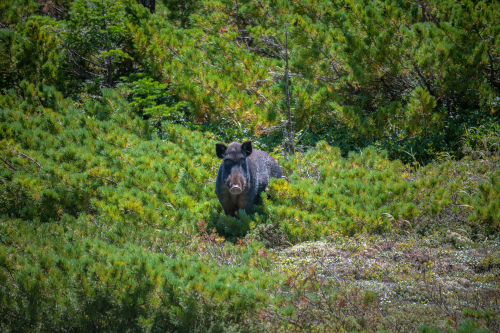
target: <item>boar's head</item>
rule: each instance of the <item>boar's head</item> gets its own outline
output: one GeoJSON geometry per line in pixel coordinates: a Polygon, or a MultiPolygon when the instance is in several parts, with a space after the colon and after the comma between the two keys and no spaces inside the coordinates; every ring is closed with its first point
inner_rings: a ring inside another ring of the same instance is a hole
{"type": "Polygon", "coordinates": [[[252,141],[248,141],[241,144],[234,142],[227,146],[221,143],[216,143],[216,153],[219,158],[223,160],[221,166],[220,172],[222,172],[222,180],[229,189],[230,193],[234,195],[237,195],[247,188],[249,179],[248,170],[247,157],[251,155],[252,151],[252,141]]]}

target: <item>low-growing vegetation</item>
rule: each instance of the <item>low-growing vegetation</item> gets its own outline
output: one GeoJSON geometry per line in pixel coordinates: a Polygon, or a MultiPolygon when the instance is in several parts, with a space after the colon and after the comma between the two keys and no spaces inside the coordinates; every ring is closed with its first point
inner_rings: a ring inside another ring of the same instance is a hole
{"type": "Polygon", "coordinates": [[[342,157],[338,149],[321,142],[317,147],[286,161],[283,155],[275,154],[287,177],[272,181],[262,203],[251,216],[241,210],[238,217],[226,217],[214,194],[214,180],[219,160],[215,157],[213,136],[187,130],[180,125],[164,124],[161,132],[151,132],[120,95],[110,90],[102,98],[74,103],[49,86],[22,84],[21,96],[12,91],[0,98],[2,174],[1,213],[1,329],[14,332],[22,327],[31,331],[146,330],[187,331],[258,330],[367,330],[408,331],[422,326],[450,328],[472,325],[498,330],[498,286],[500,267],[498,253],[498,183],[499,157],[494,149],[481,158],[470,157],[457,161],[446,157],[424,167],[391,161],[371,148],[342,157]],[[414,316],[403,315],[411,310],[414,316]]]}
{"type": "Polygon", "coordinates": [[[16,0],[0,2],[0,332],[372,332],[471,333],[500,332],[500,80],[500,4],[494,1],[406,0],[279,1],[261,0],[150,0],[16,0]],[[226,216],[214,190],[220,160],[215,154],[215,142],[248,141],[278,161],[284,177],[271,180],[258,205],[226,216]]]}
{"type": "Polygon", "coordinates": [[[275,269],[285,272],[288,277],[274,294],[282,309],[268,312],[271,319],[284,321],[304,331],[390,331],[394,332],[425,331],[422,323],[441,331],[460,329],[467,325],[480,331],[497,331],[500,327],[498,312],[499,287],[498,282],[498,270],[490,268],[483,271],[483,265],[498,256],[498,244],[473,246],[469,243],[454,248],[446,238],[436,242],[438,235],[420,238],[411,233],[405,236],[379,236],[365,235],[347,238],[340,236],[330,242],[307,242],[278,252],[279,263],[275,269]]]}

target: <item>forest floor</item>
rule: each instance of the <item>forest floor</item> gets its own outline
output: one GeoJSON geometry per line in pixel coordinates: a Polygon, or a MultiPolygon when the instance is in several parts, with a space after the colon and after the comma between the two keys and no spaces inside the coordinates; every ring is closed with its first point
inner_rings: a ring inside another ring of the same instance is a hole
{"type": "Polygon", "coordinates": [[[276,294],[289,296],[290,305],[294,307],[296,315],[290,319],[290,325],[300,330],[313,330],[312,327],[362,331],[386,331],[403,332],[422,330],[422,324],[441,330],[454,329],[466,323],[495,332],[500,332],[500,239],[478,243],[460,235],[459,230],[448,229],[429,237],[419,237],[408,232],[402,236],[395,233],[390,236],[364,235],[353,237],[338,236],[338,240],[330,243],[320,242],[303,243],[277,251],[279,265],[275,268],[290,275],[287,283],[276,294]],[[332,326],[332,321],[339,324],[332,326]]]}

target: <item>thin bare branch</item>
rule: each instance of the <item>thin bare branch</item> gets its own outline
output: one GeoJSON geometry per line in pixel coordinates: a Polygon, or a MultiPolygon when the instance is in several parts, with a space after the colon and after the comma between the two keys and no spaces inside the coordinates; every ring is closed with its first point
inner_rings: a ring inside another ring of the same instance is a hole
{"type": "Polygon", "coordinates": [[[2,157],[0,157],[0,159],[14,171],[19,171],[15,168],[7,161],[2,157]]]}

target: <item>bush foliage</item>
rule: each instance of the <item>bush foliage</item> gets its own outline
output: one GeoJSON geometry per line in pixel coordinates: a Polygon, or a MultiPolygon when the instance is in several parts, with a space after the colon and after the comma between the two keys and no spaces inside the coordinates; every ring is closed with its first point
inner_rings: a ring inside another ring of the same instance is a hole
{"type": "MultiPolygon", "coordinates": [[[[198,235],[197,221],[217,205],[211,179],[216,160],[209,155],[214,146],[210,140],[179,126],[168,125],[168,140],[147,140],[148,131],[144,129],[144,121],[136,117],[124,100],[112,91],[104,91],[103,99],[76,104],[50,87],[22,83],[19,95],[12,91],[1,97],[2,176],[1,269],[1,326],[5,329],[25,328],[32,331],[75,330],[120,331],[124,329],[203,331],[241,324],[247,311],[266,300],[263,290],[267,278],[249,265],[215,269],[189,250],[193,244],[190,238],[198,235]],[[185,251],[179,251],[178,246],[188,247],[185,251]]],[[[251,261],[258,249],[252,244],[237,248],[242,261],[251,261]]]]}
{"type": "Polygon", "coordinates": [[[76,98],[81,91],[100,96],[103,90],[141,74],[150,79],[147,96],[140,96],[151,114],[172,114],[172,106],[179,102],[186,107],[168,121],[188,123],[206,129],[224,128],[221,138],[237,130],[246,136],[275,134],[275,138],[267,141],[273,148],[279,144],[287,110],[285,96],[285,53],[289,54],[291,107],[296,133],[306,133],[302,144],[313,147],[320,139],[340,148],[345,157],[349,151],[373,145],[379,150],[387,150],[390,158],[412,163],[411,153],[422,163],[428,163],[443,151],[462,158],[459,139],[472,128],[498,122],[499,70],[499,6],[497,2],[436,0],[423,2],[385,0],[317,1],[295,2],[283,1],[243,1],[211,0],[196,2],[163,1],[154,13],[132,1],[61,1],[41,6],[31,0],[2,4],[0,88],[13,88],[25,79],[56,85],[58,90],[76,98]],[[157,94],[168,97],[169,101],[153,98],[157,94]],[[288,52],[284,49],[288,37],[288,52]]]}
{"type": "Polygon", "coordinates": [[[320,141],[317,148],[287,161],[276,154],[288,179],[273,180],[261,206],[250,217],[241,211],[239,218],[225,217],[214,193],[214,181],[219,161],[214,154],[214,138],[178,125],[163,123],[162,132],[152,133],[149,126],[119,94],[112,90],[104,90],[101,99],[84,98],[78,103],[64,97],[52,87],[22,82],[18,91],[10,90],[0,98],[1,213],[1,326],[10,330],[23,324],[28,330],[113,330],[127,327],[134,330],[219,330],[219,319],[234,328],[245,327],[252,310],[268,306],[265,289],[277,281],[267,274],[271,261],[254,237],[275,246],[317,239],[328,239],[340,233],[385,232],[418,224],[421,218],[437,216],[449,209],[471,219],[470,227],[488,234],[498,231],[498,174],[479,160],[465,160],[459,163],[449,159],[421,168],[410,168],[397,161],[391,161],[371,148],[342,157],[338,149],[320,141]],[[208,244],[203,232],[214,227],[224,236],[234,241],[247,235],[247,240],[219,247],[224,238],[214,235],[208,244]],[[470,170],[485,179],[469,179],[470,170]]]}
{"type": "Polygon", "coordinates": [[[169,84],[169,90],[193,106],[195,119],[200,122],[242,122],[260,132],[269,131],[269,126],[280,126],[286,117],[286,104],[284,100],[285,40],[288,35],[291,78],[291,102],[297,131],[308,129],[314,138],[319,137],[341,147],[345,155],[354,148],[377,144],[388,150],[390,156],[412,161],[403,152],[413,150],[422,161],[429,162],[438,153],[444,151],[458,153],[457,141],[467,127],[477,126],[490,115],[498,122],[499,81],[496,72],[499,67],[498,47],[499,39],[499,3],[470,1],[460,2],[445,0],[418,2],[385,0],[369,1],[244,1],[236,3],[222,0],[201,2],[185,9],[177,16],[176,1],[168,2],[165,13],[172,19],[165,21],[161,15],[152,16],[147,23],[132,32],[138,51],[149,60],[153,72],[169,84]]]}
{"type": "Polygon", "coordinates": [[[134,1],[91,0],[55,1],[14,0],[0,2],[0,330],[8,332],[168,331],[199,332],[387,330],[396,332],[419,329],[415,323],[423,316],[421,330],[473,331],[485,327],[498,331],[500,319],[491,309],[498,309],[498,233],[500,229],[500,123],[498,119],[500,7],[497,2],[436,0],[411,2],[387,0],[303,1],[164,0],[147,8],[134,1]],[[237,217],[225,216],[214,192],[218,165],[214,143],[251,139],[256,147],[269,151],[281,166],[285,177],[272,180],[252,214],[240,211],[237,217]],[[289,57],[291,108],[298,154],[281,155],[287,108],[285,85],[286,53],[289,57]],[[391,307],[385,295],[419,308],[416,316],[405,318],[403,307],[391,307]],[[450,255],[463,267],[450,268],[450,255]],[[376,262],[370,259],[373,251],[381,253],[376,262]],[[428,304],[446,314],[437,316],[428,304]],[[469,293],[471,283],[481,288],[469,293]],[[323,257],[314,251],[322,245],[323,257]],[[396,244],[387,237],[401,237],[396,244]],[[440,281],[444,271],[451,275],[440,281]]]}

